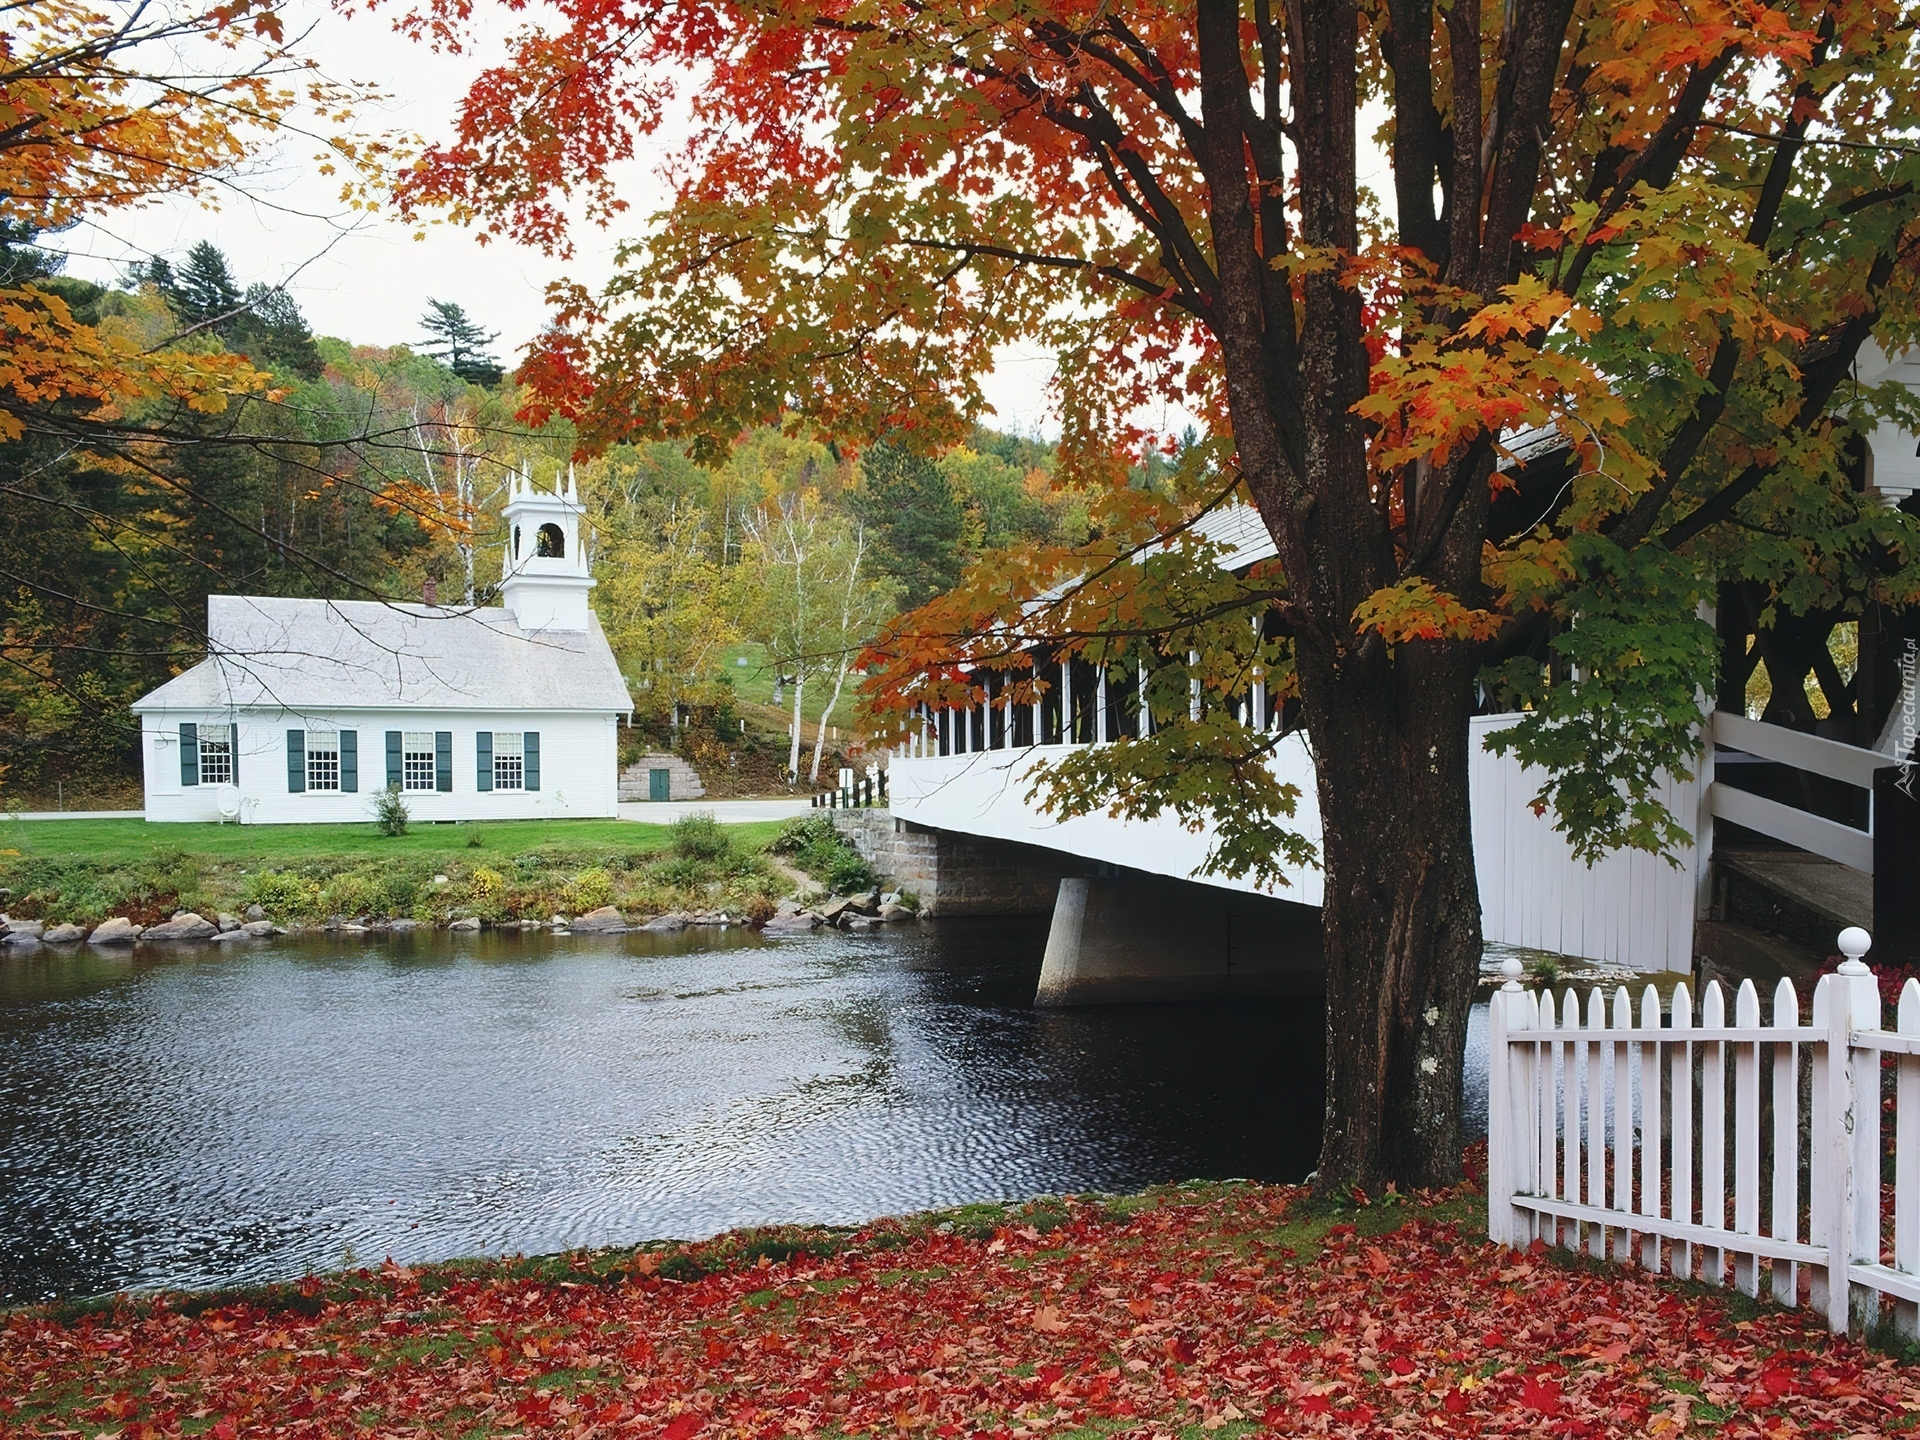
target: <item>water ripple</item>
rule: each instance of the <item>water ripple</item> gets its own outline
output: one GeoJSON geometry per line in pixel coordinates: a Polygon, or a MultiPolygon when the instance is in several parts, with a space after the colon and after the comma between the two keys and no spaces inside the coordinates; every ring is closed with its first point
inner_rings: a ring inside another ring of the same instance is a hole
{"type": "Polygon", "coordinates": [[[1045,920],[938,922],[875,936],[824,935],[771,945],[750,932],[557,938],[538,934],[286,941],[160,956],[40,951],[0,966],[0,1298],[11,1301],[124,1287],[200,1286],[296,1276],[310,1268],[706,1235],[730,1226],[788,1220],[849,1223],[904,1209],[1213,1175],[1296,1179],[1313,1164],[1321,1102],[1320,1018],[1315,1004],[1139,1007],[1056,1013],[1031,1009],[1045,920]]]}

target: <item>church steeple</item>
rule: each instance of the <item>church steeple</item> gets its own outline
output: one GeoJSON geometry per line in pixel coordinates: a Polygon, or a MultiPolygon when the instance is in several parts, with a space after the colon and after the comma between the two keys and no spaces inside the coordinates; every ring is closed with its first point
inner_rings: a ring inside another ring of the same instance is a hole
{"type": "Polygon", "coordinates": [[[528,469],[510,479],[509,497],[503,512],[509,528],[508,550],[501,592],[503,602],[525,630],[583,631],[589,628],[589,590],[594,586],[579,538],[579,520],[583,513],[571,465],[564,477],[557,476],[553,491],[535,490],[528,469]]]}

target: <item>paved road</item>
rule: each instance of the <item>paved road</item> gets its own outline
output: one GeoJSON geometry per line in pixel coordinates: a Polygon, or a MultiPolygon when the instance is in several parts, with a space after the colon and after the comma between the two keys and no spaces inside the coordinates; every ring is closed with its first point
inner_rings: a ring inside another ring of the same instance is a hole
{"type": "Polygon", "coordinates": [[[698,813],[712,814],[721,824],[733,824],[767,820],[782,820],[807,813],[811,807],[808,797],[739,800],[702,800],[622,803],[618,807],[619,819],[660,824],[671,823],[687,815],[698,813]]]}

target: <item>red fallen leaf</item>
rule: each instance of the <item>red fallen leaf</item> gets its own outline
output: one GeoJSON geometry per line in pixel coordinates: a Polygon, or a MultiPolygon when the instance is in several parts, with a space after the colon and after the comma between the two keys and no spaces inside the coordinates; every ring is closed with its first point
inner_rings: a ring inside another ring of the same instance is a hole
{"type": "Polygon", "coordinates": [[[1795,1378],[1791,1371],[1781,1367],[1775,1366],[1763,1370],[1759,1377],[1759,1384],[1771,1398],[1777,1400],[1793,1392],[1796,1385],[1795,1378]]]}
{"type": "Polygon", "coordinates": [[[1183,1337],[1178,1337],[1167,1342],[1166,1353],[1171,1359],[1183,1364],[1193,1363],[1197,1356],[1197,1351],[1191,1341],[1183,1337]]]}
{"type": "Polygon", "coordinates": [[[1310,1394],[1300,1398],[1297,1403],[1297,1407],[1302,1413],[1310,1415],[1329,1414],[1333,1408],[1326,1395],[1310,1394]]]}
{"type": "Polygon", "coordinates": [[[1413,1373],[1416,1367],[1412,1360],[1404,1356],[1396,1356],[1389,1362],[1389,1368],[1394,1374],[1403,1376],[1413,1373]]]}
{"type": "Polygon", "coordinates": [[[1449,1391],[1442,1401],[1443,1407],[1449,1414],[1458,1415],[1465,1413],[1468,1407],[1468,1400],[1464,1392],[1455,1389],[1449,1391]]]}
{"type": "Polygon", "coordinates": [[[236,1422],[229,1415],[218,1420],[212,1428],[212,1434],[219,1440],[236,1440],[238,1429],[236,1422]]]}
{"type": "Polygon", "coordinates": [[[660,1440],[690,1440],[701,1428],[701,1419],[695,1412],[686,1411],[670,1420],[660,1433],[660,1440]]]}
{"type": "Polygon", "coordinates": [[[1504,1336],[1499,1331],[1489,1331],[1481,1336],[1480,1342],[1482,1347],[1490,1349],[1503,1349],[1506,1343],[1504,1336]]]}
{"type": "Polygon", "coordinates": [[[1383,1250],[1376,1246],[1369,1246],[1366,1251],[1366,1262],[1368,1271],[1375,1276],[1384,1276],[1391,1271],[1393,1265],[1383,1250]]]}
{"type": "Polygon", "coordinates": [[[735,1348],[728,1342],[716,1336],[708,1340],[705,1351],[706,1362],[710,1364],[718,1363],[731,1357],[735,1348]]]}
{"type": "Polygon", "coordinates": [[[1377,1410],[1368,1404],[1358,1402],[1346,1410],[1339,1413],[1339,1418],[1343,1423],[1362,1425],[1370,1423],[1377,1415],[1377,1410]]]}
{"type": "Polygon", "coordinates": [[[1523,1382],[1520,1401],[1526,1406],[1548,1416],[1558,1415],[1561,1407],[1561,1387],[1557,1381],[1549,1377],[1528,1376],[1523,1382]]]}

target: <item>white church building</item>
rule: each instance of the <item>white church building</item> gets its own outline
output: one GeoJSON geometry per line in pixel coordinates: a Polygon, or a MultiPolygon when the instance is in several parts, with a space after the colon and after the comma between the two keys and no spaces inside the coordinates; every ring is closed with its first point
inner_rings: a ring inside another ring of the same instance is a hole
{"type": "Polygon", "coordinates": [[[541,492],[523,475],[513,480],[504,513],[509,529],[508,561],[497,608],[212,595],[208,597],[208,658],[133,704],[142,726],[147,821],[366,822],[378,791],[395,784],[415,821],[615,817],[618,791],[617,724],[632,711],[627,687],[588,600],[593,584],[578,534],[582,507],[569,477],[541,492]]]}

